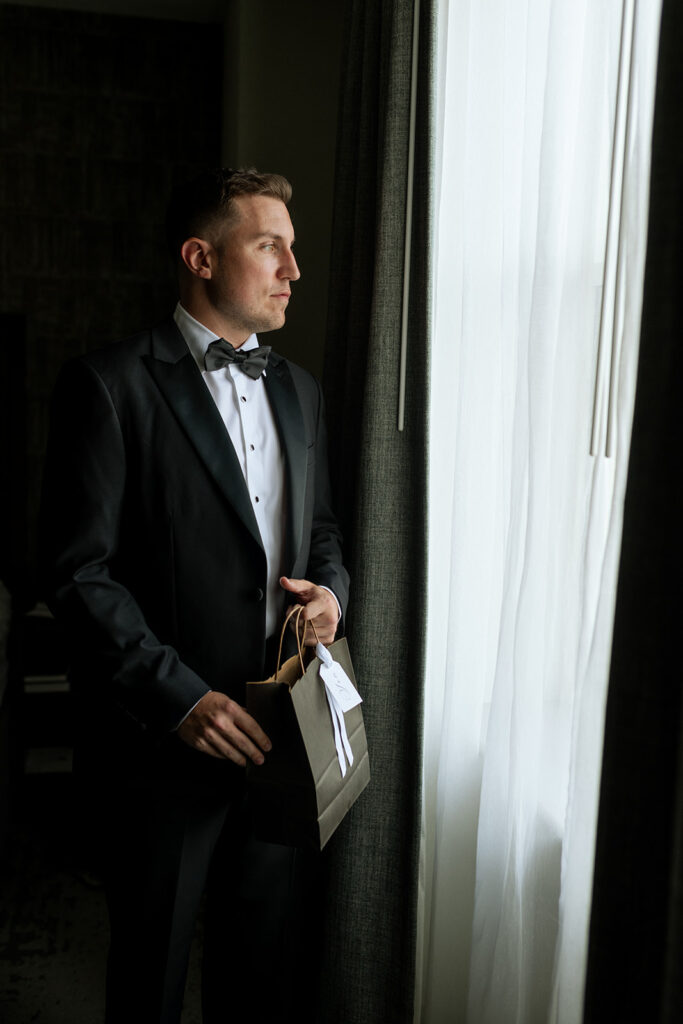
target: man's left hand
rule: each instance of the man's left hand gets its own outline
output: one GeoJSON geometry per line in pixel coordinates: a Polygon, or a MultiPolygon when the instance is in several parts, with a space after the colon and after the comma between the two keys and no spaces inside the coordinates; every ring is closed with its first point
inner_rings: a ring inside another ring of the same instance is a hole
{"type": "Polygon", "coordinates": [[[299,580],[280,577],[280,585],[295,596],[297,604],[303,607],[302,620],[309,621],[314,625],[317,635],[310,629],[306,629],[304,635],[304,643],[308,646],[314,646],[318,639],[325,645],[332,643],[335,637],[339,618],[339,611],[337,603],[332,594],[327,590],[306,580],[299,580]]]}

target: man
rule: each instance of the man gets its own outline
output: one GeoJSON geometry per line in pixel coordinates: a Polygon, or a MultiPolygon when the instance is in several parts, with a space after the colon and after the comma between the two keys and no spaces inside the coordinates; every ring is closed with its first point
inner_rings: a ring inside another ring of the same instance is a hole
{"type": "Polygon", "coordinates": [[[287,1021],[297,882],[296,850],[255,842],[244,819],[244,765],[264,763],[271,742],[244,708],[244,683],[273,671],[273,650],[287,599],[302,606],[324,643],[333,641],[347,597],[348,577],[341,563],[339,532],[330,506],[322,396],[311,375],[259,345],[255,334],[282,327],[293,283],[299,276],[289,213],[290,185],[279,175],[227,170],[202,176],[176,192],[169,207],[167,234],[178,266],[180,299],[172,321],[66,365],[56,388],[44,488],[43,530],[53,607],[73,638],[73,686],[83,712],[77,764],[90,783],[92,813],[102,818],[111,931],[107,992],[107,1024],[123,1021],[179,1022],[194,921],[207,878],[203,978],[203,1018],[206,1022],[287,1021]]]}

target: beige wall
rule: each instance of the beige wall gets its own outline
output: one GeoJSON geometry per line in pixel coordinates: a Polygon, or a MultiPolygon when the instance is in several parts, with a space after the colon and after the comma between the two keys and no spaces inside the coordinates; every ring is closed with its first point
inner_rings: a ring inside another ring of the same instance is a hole
{"type": "Polygon", "coordinates": [[[327,304],[336,133],[344,11],[344,3],[315,0],[296,0],[286,5],[274,0],[232,0],[226,21],[224,127],[224,161],[231,166],[249,165],[286,174],[294,188],[292,210],[297,242],[296,252],[302,275],[294,290],[286,327],[270,339],[275,348],[320,375],[322,367],[327,304]]]}

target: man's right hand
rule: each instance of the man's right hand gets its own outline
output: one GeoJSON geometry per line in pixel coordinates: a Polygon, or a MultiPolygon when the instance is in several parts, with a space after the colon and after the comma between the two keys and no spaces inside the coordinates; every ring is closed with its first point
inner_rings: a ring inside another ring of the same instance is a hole
{"type": "Polygon", "coordinates": [[[177,729],[179,737],[190,746],[199,751],[220,759],[228,759],[242,766],[246,765],[248,757],[256,766],[264,762],[264,753],[271,749],[271,742],[256,721],[244,708],[220,692],[210,690],[198,703],[187,716],[177,729]]]}

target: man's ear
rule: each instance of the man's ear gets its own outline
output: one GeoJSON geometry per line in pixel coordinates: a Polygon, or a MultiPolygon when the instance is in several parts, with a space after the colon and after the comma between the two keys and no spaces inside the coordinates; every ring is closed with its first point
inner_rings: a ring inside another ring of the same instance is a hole
{"type": "Polygon", "coordinates": [[[189,237],[183,244],[180,251],[182,261],[192,275],[199,278],[210,279],[212,275],[213,254],[214,250],[212,245],[208,241],[195,237],[189,237]]]}

